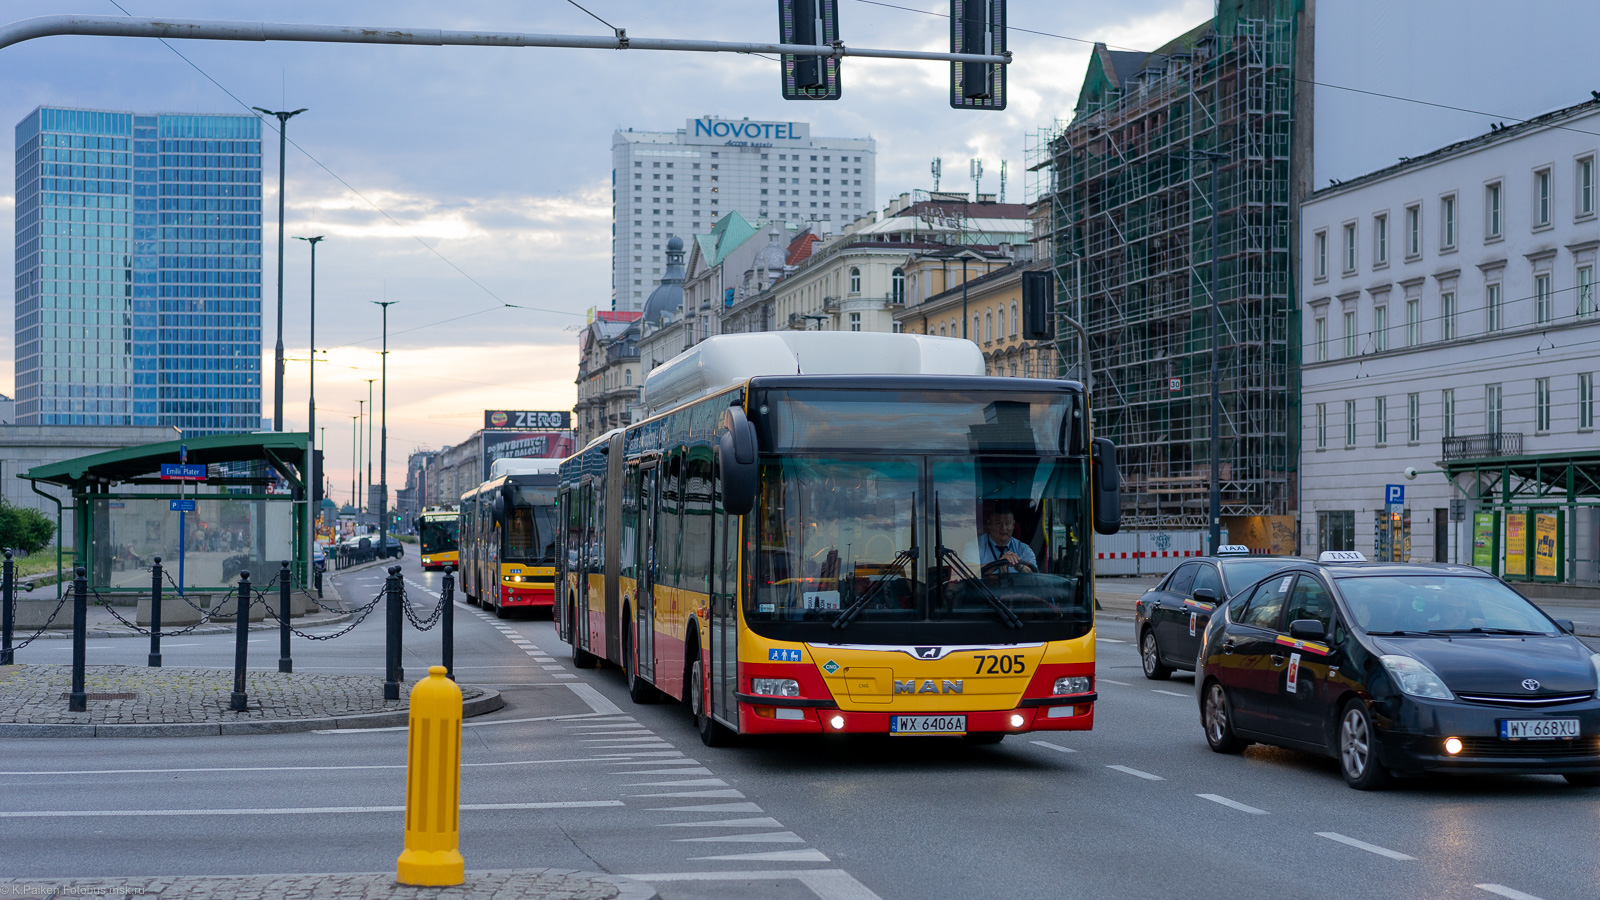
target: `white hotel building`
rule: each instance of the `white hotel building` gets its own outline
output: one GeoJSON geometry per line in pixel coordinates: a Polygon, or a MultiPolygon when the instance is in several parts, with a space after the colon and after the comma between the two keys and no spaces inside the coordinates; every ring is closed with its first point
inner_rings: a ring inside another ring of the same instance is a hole
{"type": "Polygon", "coordinates": [[[721,216],[736,210],[752,224],[781,219],[823,234],[835,232],[875,207],[875,140],[868,138],[813,138],[809,123],[707,118],[689,119],[684,128],[672,132],[616,131],[613,136],[613,309],[638,312],[661,277],[665,242],[673,235],[684,237],[707,233],[721,216]]]}
{"type": "Polygon", "coordinates": [[[1596,170],[1600,139],[1600,101],[1585,103],[1490,132],[1314,193],[1302,207],[1301,320],[1302,325],[1300,499],[1304,550],[1353,549],[1372,555],[1381,543],[1386,483],[1405,485],[1398,532],[1409,519],[1409,559],[1472,563],[1475,537],[1481,547],[1479,561],[1514,579],[1520,564],[1531,572],[1534,515],[1559,517],[1558,574],[1541,580],[1594,583],[1600,531],[1600,447],[1595,439],[1595,378],[1600,369],[1600,316],[1596,315],[1595,276],[1600,237],[1596,170]],[[1508,525],[1514,521],[1529,544],[1525,560],[1507,558],[1508,525]],[[1450,521],[1455,498],[1466,520],[1450,521]],[[1413,481],[1403,477],[1407,466],[1422,470],[1413,481]]]}

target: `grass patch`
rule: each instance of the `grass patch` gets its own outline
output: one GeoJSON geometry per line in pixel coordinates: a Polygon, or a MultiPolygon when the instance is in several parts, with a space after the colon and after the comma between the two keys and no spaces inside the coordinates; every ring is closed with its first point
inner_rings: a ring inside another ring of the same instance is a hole
{"type": "MultiPolygon", "coordinates": [[[[16,577],[21,578],[47,574],[54,575],[57,567],[55,555],[47,549],[31,555],[14,559],[16,577]]],[[[73,564],[74,556],[71,548],[61,548],[59,551],[62,571],[70,576],[73,564]]]]}

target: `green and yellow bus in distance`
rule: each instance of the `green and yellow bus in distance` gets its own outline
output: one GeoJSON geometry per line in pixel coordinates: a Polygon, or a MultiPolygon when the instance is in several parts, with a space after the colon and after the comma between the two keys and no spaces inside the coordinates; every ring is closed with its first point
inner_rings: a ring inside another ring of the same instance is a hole
{"type": "Polygon", "coordinates": [[[416,521],[422,569],[426,570],[453,567],[459,568],[458,538],[459,534],[459,511],[452,509],[432,509],[421,514],[416,521]]]}
{"type": "Polygon", "coordinates": [[[460,588],[469,602],[493,609],[500,618],[517,609],[548,610],[553,606],[555,573],[557,460],[496,460],[490,473],[495,476],[461,497],[462,512],[460,588]]]}
{"type": "Polygon", "coordinates": [[[1086,394],[1076,382],[984,376],[981,351],[969,341],[929,336],[824,331],[714,336],[656,369],[644,383],[645,420],[599,437],[560,466],[557,627],[579,667],[607,661],[621,667],[636,703],[662,695],[688,701],[703,739],[713,745],[739,734],[871,733],[897,735],[960,735],[980,743],[1030,731],[1091,729],[1096,698],[1092,533],[1113,534],[1120,525],[1120,486],[1111,441],[1091,437],[1086,394]]]}

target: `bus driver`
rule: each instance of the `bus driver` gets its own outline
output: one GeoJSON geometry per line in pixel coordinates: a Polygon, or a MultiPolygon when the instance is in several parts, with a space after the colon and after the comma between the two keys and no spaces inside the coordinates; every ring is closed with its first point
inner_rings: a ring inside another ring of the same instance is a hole
{"type": "MultiPolygon", "coordinates": [[[[993,508],[986,517],[984,533],[976,540],[981,574],[985,575],[1003,572],[1037,572],[1037,559],[1031,547],[1013,536],[1015,528],[1015,517],[1013,512],[1004,508],[993,508]]],[[[970,559],[972,555],[970,551],[962,555],[970,559]]]]}

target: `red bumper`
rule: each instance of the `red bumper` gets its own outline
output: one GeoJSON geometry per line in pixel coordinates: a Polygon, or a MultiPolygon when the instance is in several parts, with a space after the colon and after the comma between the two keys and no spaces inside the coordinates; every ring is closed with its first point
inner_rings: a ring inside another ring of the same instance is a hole
{"type": "Polygon", "coordinates": [[[544,607],[548,608],[554,606],[554,591],[553,586],[532,587],[513,587],[502,583],[501,590],[501,605],[507,608],[518,607],[544,607]]]}
{"type": "MultiPolygon", "coordinates": [[[[931,714],[904,710],[893,712],[862,711],[811,707],[770,707],[757,703],[739,702],[739,731],[746,734],[847,733],[889,734],[889,716],[900,714],[931,714]],[[835,727],[832,720],[836,717],[842,720],[842,727],[835,727]],[[781,714],[792,718],[777,718],[781,714]]],[[[1095,706],[1093,702],[1049,707],[1033,707],[999,711],[994,710],[959,713],[931,713],[942,715],[958,714],[967,716],[967,733],[994,732],[1019,734],[1040,731],[1067,731],[1092,730],[1095,706]],[[1012,716],[1021,716],[1021,725],[1012,724],[1012,716]]]]}

